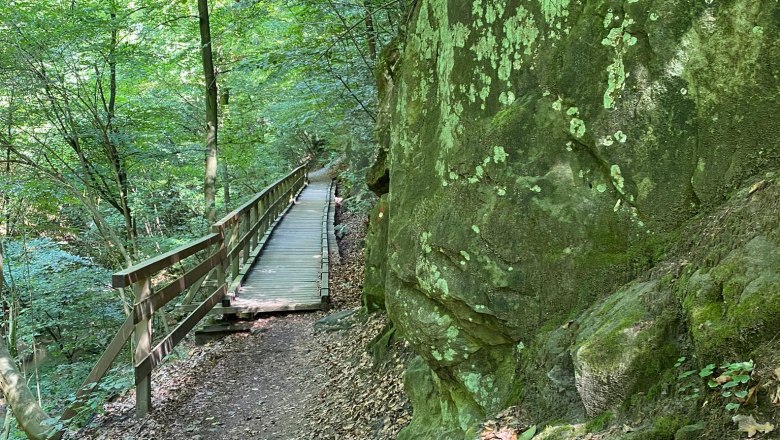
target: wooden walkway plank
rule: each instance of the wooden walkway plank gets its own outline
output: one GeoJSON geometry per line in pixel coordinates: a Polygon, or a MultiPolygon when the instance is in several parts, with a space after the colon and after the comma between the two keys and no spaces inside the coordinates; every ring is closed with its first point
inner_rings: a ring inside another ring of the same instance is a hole
{"type": "MultiPolygon", "coordinates": [[[[321,309],[324,305],[321,294],[322,280],[327,280],[327,255],[323,255],[322,237],[332,233],[331,212],[332,183],[325,169],[309,174],[309,184],[271,233],[254,265],[243,281],[229,307],[217,306],[211,313],[234,314],[321,309]]],[[[323,251],[329,252],[326,246],[323,251]]]]}

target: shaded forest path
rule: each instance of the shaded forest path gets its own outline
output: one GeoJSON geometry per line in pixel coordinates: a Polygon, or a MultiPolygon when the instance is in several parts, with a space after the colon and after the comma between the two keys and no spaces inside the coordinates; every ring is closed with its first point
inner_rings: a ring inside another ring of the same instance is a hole
{"type": "Polygon", "coordinates": [[[161,430],[153,430],[154,438],[200,440],[222,440],[241,438],[269,440],[300,439],[302,416],[316,404],[315,396],[326,381],[324,374],[312,362],[311,352],[317,350],[313,333],[313,324],[318,314],[277,316],[258,321],[251,334],[239,336],[234,342],[222,350],[222,355],[208,371],[200,371],[198,386],[191,395],[169,408],[163,408],[154,414],[161,430]]]}
{"type": "Polygon", "coordinates": [[[230,439],[289,440],[395,439],[399,430],[409,422],[411,409],[402,391],[402,373],[408,354],[402,341],[394,341],[386,359],[378,366],[368,349],[369,343],[384,332],[388,323],[386,316],[375,314],[352,321],[353,328],[336,331],[317,330],[314,323],[331,313],[359,309],[363,278],[363,244],[367,222],[365,214],[341,214],[339,223],[347,233],[339,240],[340,258],[331,268],[331,295],[333,310],[267,315],[254,322],[251,332],[233,334],[198,347],[189,339],[183,346],[188,352],[163,365],[153,373],[155,410],[142,419],[134,417],[134,397],[132,392],[105,406],[105,413],[99,416],[85,429],[71,434],[70,439],[119,440],[225,440],[230,439]]]}

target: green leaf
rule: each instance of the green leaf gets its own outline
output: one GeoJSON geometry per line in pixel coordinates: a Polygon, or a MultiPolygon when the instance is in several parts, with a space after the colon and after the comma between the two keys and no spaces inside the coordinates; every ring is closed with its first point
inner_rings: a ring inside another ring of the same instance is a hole
{"type": "Polygon", "coordinates": [[[728,391],[722,393],[722,397],[727,398],[728,398],[732,396],[732,392],[728,391]]]}
{"type": "Polygon", "coordinates": [[[530,428],[521,434],[518,438],[518,440],[531,440],[535,435],[537,431],[537,426],[535,425],[530,428]]]}
{"type": "Polygon", "coordinates": [[[749,382],[750,378],[750,376],[746,375],[737,375],[733,377],[732,380],[733,381],[744,384],[745,383],[749,382]]]}
{"type": "Polygon", "coordinates": [[[706,377],[711,376],[715,368],[715,364],[710,364],[706,366],[699,372],[699,376],[703,378],[706,377]]]}
{"type": "Polygon", "coordinates": [[[741,399],[745,398],[748,394],[748,392],[746,391],[738,391],[733,394],[736,396],[736,397],[741,399]]]}
{"type": "Polygon", "coordinates": [[[739,385],[740,383],[736,381],[733,380],[723,385],[723,389],[728,389],[733,388],[739,385]]]}
{"type": "Polygon", "coordinates": [[[713,380],[709,380],[707,383],[707,385],[711,388],[716,388],[719,386],[718,382],[717,382],[713,380]]]}
{"type": "Polygon", "coordinates": [[[696,373],[696,370],[690,370],[682,373],[677,377],[681,379],[686,378],[696,373]]]}
{"type": "Polygon", "coordinates": [[[740,408],[740,404],[731,402],[733,403],[729,403],[725,406],[726,410],[731,411],[735,411],[739,409],[740,408]]]}

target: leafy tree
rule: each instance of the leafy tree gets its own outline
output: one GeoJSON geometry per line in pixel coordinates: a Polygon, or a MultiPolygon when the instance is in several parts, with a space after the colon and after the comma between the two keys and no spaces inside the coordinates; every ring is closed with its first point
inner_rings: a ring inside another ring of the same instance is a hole
{"type": "MultiPolygon", "coordinates": [[[[75,0],[70,2],[11,0],[0,5],[0,141],[0,242],[6,246],[1,294],[3,334],[9,356],[0,350],[0,361],[37,369],[44,410],[56,415],[61,410],[130,308],[132,297],[108,288],[109,272],[167,250],[204,233],[217,212],[229,210],[306,159],[325,162],[343,155],[350,168],[345,174],[350,206],[363,208],[368,194],[360,174],[376,153],[373,130],[377,110],[374,76],[380,50],[394,36],[404,2],[369,0],[280,2],[245,0],[173,2],[162,0],[75,0]],[[40,349],[47,353],[46,361],[36,360],[40,349]],[[208,13],[208,32],[200,25],[208,13]],[[204,144],[204,115],[209,136],[204,144]],[[203,166],[204,155],[209,161],[208,171],[203,166]],[[205,58],[211,52],[211,69],[205,58]]],[[[127,366],[117,367],[88,407],[99,408],[101,397],[131,385],[127,366]]]]}

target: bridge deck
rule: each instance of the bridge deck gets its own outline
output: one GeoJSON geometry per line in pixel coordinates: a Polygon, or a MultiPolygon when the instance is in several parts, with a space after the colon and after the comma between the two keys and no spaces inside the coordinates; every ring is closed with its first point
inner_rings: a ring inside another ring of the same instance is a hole
{"type": "MultiPolygon", "coordinates": [[[[253,313],[300,310],[317,310],[324,306],[319,287],[323,268],[323,262],[327,262],[327,245],[323,256],[323,231],[323,219],[328,219],[328,206],[331,202],[330,191],[330,179],[327,174],[327,170],[320,170],[309,174],[309,185],[302,191],[297,201],[281,219],[268,238],[258,258],[239,289],[229,308],[215,307],[215,313],[253,313]]],[[[333,227],[327,221],[328,229],[333,227]]]]}

